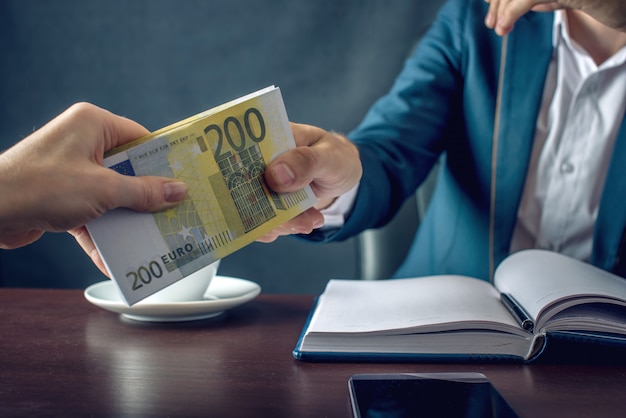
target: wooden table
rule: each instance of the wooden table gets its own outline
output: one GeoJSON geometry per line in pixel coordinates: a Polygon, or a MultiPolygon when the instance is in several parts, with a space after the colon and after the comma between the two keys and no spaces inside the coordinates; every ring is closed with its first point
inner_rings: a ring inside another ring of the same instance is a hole
{"type": "Polygon", "coordinates": [[[108,416],[323,417],[351,417],[347,383],[349,376],[356,373],[400,372],[476,371],[486,375],[522,417],[562,416],[573,417],[623,416],[626,410],[626,366],[579,364],[516,365],[512,364],[403,364],[307,363],[293,359],[291,353],[313,301],[313,296],[264,295],[215,319],[184,323],[154,324],[131,321],[89,304],[80,290],[46,290],[0,289],[0,416],[108,416]]]}

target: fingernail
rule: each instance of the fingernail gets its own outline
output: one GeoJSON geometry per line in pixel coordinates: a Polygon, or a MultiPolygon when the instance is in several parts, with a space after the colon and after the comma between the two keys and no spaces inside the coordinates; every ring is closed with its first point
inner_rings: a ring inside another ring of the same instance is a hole
{"type": "Polygon", "coordinates": [[[283,163],[280,163],[272,168],[272,171],[277,180],[284,186],[288,186],[292,184],[295,179],[295,175],[293,171],[292,171],[290,167],[283,163]]]}
{"type": "Polygon", "coordinates": [[[510,28],[506,26],[506,25],[499,21],[496,25],[495,30],[496,34],[500,35],[498,36],[503,36],[507,34],[510,30],[510,28]]]}
{"type": "Polygon", "coordinates": [[[490,13],[486,15],[485,21],[485,25],[490,28],[493,28],[495,23],[495,19],[493,15],[490,13]]]}
{"type": "Polygon", "coordinates": [[[311,233],[312,231],[303,227],[299,226],[297,227],[295,227],[291,228],[292,235],[293,234],[300,234],[307,235],[311,233]]]}
{"type": "Polygon", "coordinates": [[[313,227],[314,229],[318,229],[322,227],[324,224],[324,219],[322,218],[320,219],[316,219],[314,222],[313,227]]]}
{"type": "Polygon", "coordinates": [[[173,182],[168,182],[164,183],[164,198],[166,202],[175,202],[182,201],[186,197],[188,190],[187,185],[183,182],[175,181],[171,181],[173,182]]]}

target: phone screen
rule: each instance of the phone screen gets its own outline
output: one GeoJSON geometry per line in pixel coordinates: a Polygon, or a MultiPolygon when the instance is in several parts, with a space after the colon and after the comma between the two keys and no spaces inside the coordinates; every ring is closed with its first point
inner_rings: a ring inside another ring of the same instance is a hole
{"type": "Polygon", "coordinates": [[[350,394],[354,416],[359,418],[390,417],[421,417],[472,418],[477,417],[514,418],[518,416],[485,376],[479,373],[430,373],[428,374],[365,374],[352,376],[349,381],[350,394]]]}

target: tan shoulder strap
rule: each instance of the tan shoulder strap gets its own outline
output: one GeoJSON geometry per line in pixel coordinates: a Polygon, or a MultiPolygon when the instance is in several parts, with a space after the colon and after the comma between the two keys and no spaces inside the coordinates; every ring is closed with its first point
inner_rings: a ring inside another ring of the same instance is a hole
{"type": "Polygon", "coordinates": [[[497,164],[499,133],[501,110],[501,103],[502,93],[505,71],[506,56],[508,39],[508,35],[505,35],[502,39],[499,75],[498,88],[497,92],[492,145],[491,178],[490,191],[490,207],[489,230],[489,278],[492,284],[494,280],[495,266],[495,198],[496,194],[497,164]]]}

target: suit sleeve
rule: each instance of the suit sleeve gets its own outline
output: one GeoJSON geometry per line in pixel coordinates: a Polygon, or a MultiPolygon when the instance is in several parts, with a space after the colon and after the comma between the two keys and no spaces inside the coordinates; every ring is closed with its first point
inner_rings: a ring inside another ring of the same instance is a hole
{"type": "Polygon", "coordinates": [[[441,154],[446,148],[446,142],[453,134],[456,119],[461,114],[462,98],[463,33],[469,4],[477,2],[464,0],[453,0],[445,4],[430,28],[409,57],[389,92],[374,104],[358,127],[347,135],[358,146],[363,166],[363,175],[353,210],[341,229],[314,233],[310,238],[318,241],[341,240],[353,236],[366,229],[383,225],[394,216],[408,196],[415,192],[441,154]]]}

